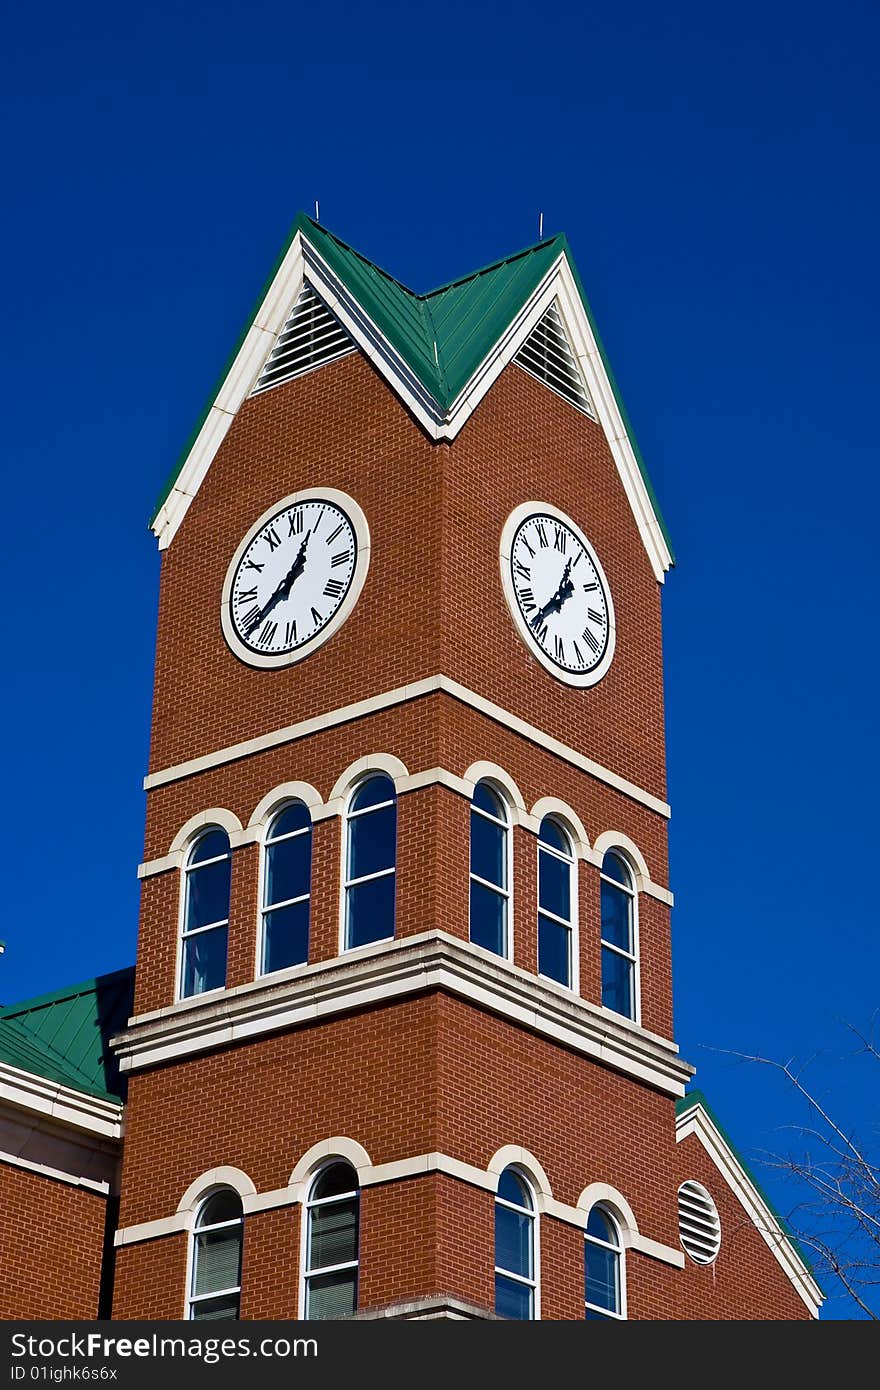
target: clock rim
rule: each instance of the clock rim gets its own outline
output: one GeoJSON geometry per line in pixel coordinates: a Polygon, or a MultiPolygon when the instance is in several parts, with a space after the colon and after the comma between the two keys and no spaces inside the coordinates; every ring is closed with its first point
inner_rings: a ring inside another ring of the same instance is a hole
{"type": "Polygon", "coordinates": [[[315,652],[338,631],[353,609],[365,582],[370,560],[370,531],[365,515],[354,498],[339,489],[327,486],[315,486],[297,490],[273,503],[248,529],[235,551],[227,569],[221,592],[220,612],[221,628],[227,645],[236,657],[248,665],[262,669],[279,669],[291,666],[315,652]],[[338,508],[348,519],[354,534],[357,551],[354,570],[347,592],[333,615],[320,632],[292,651],[274,654],[256,653],[242,642],[232,620],[229,603],[236,573],[247,549],[260,529],[280,513],[293,506],[308,501],[326,502],[338,508]]]}
{"type": "Polygon", "coordinates": [[[518,505],[509,515],[503,527],[499,547],[499,559],[503,592],[516,628],[527,649],[554,678],[566,685],[578,688],[588,688],[598,683],[606,674],[613,658],[616,644],[616,620],[611,588],[603,567],[594,548],[579,525],[566,513],[552,504],[543,501],[529,500],[518,505]],[[598,663],[587,672],[567,672],[545,653],[530,631],[517,600],[511,570],[511,555],[514,539],[523,522],[533,515],[547,515],[565,525],[579,540],[594,566],[603,588],[608,617],[608,636],[604,652],[598,663]]]}

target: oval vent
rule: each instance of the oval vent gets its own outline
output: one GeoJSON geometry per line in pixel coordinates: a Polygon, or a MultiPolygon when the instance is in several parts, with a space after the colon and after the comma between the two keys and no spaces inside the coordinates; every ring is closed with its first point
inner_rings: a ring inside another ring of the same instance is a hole
{"type": "Polygon", "coordinates": [[[679,1228],[680,1241],[687,1254],[696,1262],[704,1265],[712,1263],[718,1254],[721,1242],[721,1227],[717,1209],[708,1191],[697,1182],[690,1180],[681,1185],[678,1194],[679,1228]]]}

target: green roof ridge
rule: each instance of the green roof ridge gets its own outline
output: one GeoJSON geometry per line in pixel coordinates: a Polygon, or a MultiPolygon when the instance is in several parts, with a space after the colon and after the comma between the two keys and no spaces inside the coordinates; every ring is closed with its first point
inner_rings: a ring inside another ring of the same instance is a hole
{"type": "Polygon", "coordinates": [[[95,994],[100,986],[131,974],[133,967],[129,966],[99,976],[68,987],[64,987],[12,1004],[0,1005],[0,1019],[13,1017],[17,1014],[30,1011],[35,1008],[88,994],[95,994]]]}

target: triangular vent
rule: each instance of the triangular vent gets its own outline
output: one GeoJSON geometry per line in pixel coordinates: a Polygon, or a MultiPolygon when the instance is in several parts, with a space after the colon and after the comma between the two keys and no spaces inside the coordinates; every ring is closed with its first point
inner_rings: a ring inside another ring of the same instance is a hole
{"type": "Polygon", "coordinates": [[[591,418],[596,419],[596,414],[568,339],[557,305],[554,300],[513,360],[523,368],[591,418]]]}
{"type": "Polygon", "coordinates": [[[269,356],[251,393],[253,395],[285,382],[356,350],[356,346],[325,304],[318,297],[310,285],[304,284],[301,292],[272,352],[269,356]]]}

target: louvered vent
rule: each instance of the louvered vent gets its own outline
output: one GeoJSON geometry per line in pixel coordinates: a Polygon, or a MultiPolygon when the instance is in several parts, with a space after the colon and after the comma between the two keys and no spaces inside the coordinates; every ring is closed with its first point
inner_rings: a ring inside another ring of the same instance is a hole
{"type": "Polygon", "coordinates": [[[514,360],[522,368],[542,381],[558,394],[592,418],[596,418],[595,410],[570,345],[557,305],[554,301],[525,342],[514,360]]]}
{"type": "Polygon", "coordinates": [[[680,1241],[687,1254],[696,1262],[704,1265],[712,1263],[718,1254],[721,1242],[721,1232],[720,1221],[716,1207],[708,1191],[697,1182],[689,1180],[682,1184],[678,1193],[679,1227],[680,1241]]]}
{"type": "Polygon", "coordinates": [[[307,283],[301,292],[272,352],[266,362],[251,395],[256,394],[287,381],[356,350],[355,345],[330,311],[307,283]]]}

